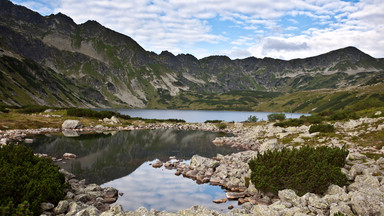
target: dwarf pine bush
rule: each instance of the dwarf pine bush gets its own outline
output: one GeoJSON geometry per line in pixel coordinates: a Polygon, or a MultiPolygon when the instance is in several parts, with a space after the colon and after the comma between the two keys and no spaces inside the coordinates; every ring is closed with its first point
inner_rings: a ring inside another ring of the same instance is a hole
{"type": "Polygon", "coordinates": [[[309,133],[319,132],[326,133],[330,133],[335,131],[335,129],[333,125],[327,124],[314,124],[316,125],[312,125],[309,130],[309,133]]]}
{"type": "Polygon", "coordinates": [[[31,149],[23,145],[15,145],[11,144],[0,148],[0,212],[4,215],[20,215],[16,212],[22,211],[24,216],[30,210],[34,215],[38,215],[40,212],[40,204],[43,202],[50,202],[56,204],[64,197],[65,179],[63,174],[59,172],[59,167],[53,164],[51,158],[40,158],[34,155],[31,149]]]}
{"type": "Polygon", "coordinates": [[[300,197],[308,192],[319,194],[324,194],[331,183],[341,186],[346,185],[348,181],[346,176],[341,171],[340,167],[344,167],[346,158],[349,152],[344,147],[341,149],[336,147],[334,148],[322,146],[317,148],[306,146],[299,149],[292,149],[284,148],[280,151],[276,150],[272,151],[267,151],[262,154],[258,153],[257,157],[249,161],[249,166],[251,170],[251,180],[256,188],[264,192],[273,192],[276,196],[279,190],[288,189],[293,189],[300,197]]]}

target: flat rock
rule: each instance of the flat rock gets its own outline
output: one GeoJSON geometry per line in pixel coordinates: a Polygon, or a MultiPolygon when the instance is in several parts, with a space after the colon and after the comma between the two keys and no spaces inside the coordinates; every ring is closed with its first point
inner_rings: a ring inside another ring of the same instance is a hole
{"type": "Polygon", "coordinates": [[[62,129],[79,129],[83,127],[83,126],[79,120],[65,120],[62,125],[62,129]]]}

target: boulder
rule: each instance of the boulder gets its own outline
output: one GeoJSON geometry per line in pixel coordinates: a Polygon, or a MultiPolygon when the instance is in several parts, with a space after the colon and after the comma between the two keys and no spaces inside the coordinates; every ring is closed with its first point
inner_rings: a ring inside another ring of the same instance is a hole
{"type": "Polygon", "coordinates": [[[362,160],[367,158],[366,156],[358,152],[350,152],[348,156],[347,155],[347,160],[362,160]]]}
{"type": "Polygon", "coordinates": [[[296,194],[293,190],[289,189],[285,189],[285,190],[278,191],[278,196],[282,202],[286,202],[290,203],[295,206],[300,206],[301,202],[300,197],[296,195],[296,194]]]}
{"type": "Polygon", "coordinates": [[[44,211],[50,210],[54,208],[54,205],[52,203],[46,202],[44,202],[40,204],[41,210],[44,211]]]}
{"type": "Polygon", "coordinates": [[[190,167],[194,169],[201,170],[203,170],[211,168],[213,169],[219,166],[220,164],[220,162],[219,161],[204,157],[197,155],[193,155],[190,163],[190,167]]]}
{"type": "Polygon", "coordinates": [[[101,216],[125,216],[125,213],[123,207],[119,204],[114,205],[110,210],[109,210],[99,215],[101,216]]]}
{"type": "Polygon", "coordinates": [[[80,205],[75,202],[70,202],[69,205],[68,210],[68,214],[67,212],[66,216],[73,216],[77,214],[82,208],[80,205]]]}
{"type": "Polygon", "coordinates": [[[242,198],[246,196],[246,193],[244,192],[226,192],[226,195],[227,199],[235,199],[242,198]]]}
{"type": "Polygon", "coordinates": [[[77,156],[75,154],[71,153],[64,153],[62,157],[65,159],[75,159],[77,156]]]}
{"type": "Polygon", "coordinates": [[[163,163],[159,160],[156,161],[156,162],[152,164],[152,167],[157,168],[159,168],[163,166],[163,163]]]}
{"type": "Polygon", "coordinates": [[[267,206],[263,205],[254,205],[251,210],[252,215],[263,216],[280,216],[280,213],[277,211],[272,209],[267,206]]]}
{"type": "Polygon", "coordinates": [[[278,143],[277,139],[271,139],[265,142],[259,147],[259,151],[262,152],[264,152],[268,150],[280,149],[281,147],[278,143]]]}
{"type": "Polygon", "coordinates": [[[221,198],[223,199],[219,199],[213,200],[213,202],[219,204],[220,203],[224,203],[228,200],[225,198],[221,198]]]}
{"type": "Polygon", "coordinates": [[[59,214],[67,212],[69,206],[69,202],[67,200],[63,200],[61,201],[60,201],[56,207],[55,207],[53,211],[55,214],[59,214]]]}
{"type": "Polygon", "coordinates": [[[83,126],[79,120],[65,120],[62,125],[62,129],[79,129],[83,127],[83,126]]]}
{"type": "Polygon", "coordinates": [[[380,215],[380,211],[384,206],[384,201],[382,196],[378,195],[377,194],[376,196],[377,192],[373,190],[371,190],[371,193],[368,193],[359,191],[351,192],[351,199],[350,203],[353,211],[358,215],[380,215]]]}
{"type": "Polygon", "coordinates": [[[347,216],[352,216],[354,215],[350,207],[346,203],[342,202],[338,203],[332,203],[330,206],[330,215],[332,216],[338,213],[341,213],[347,216]]]}

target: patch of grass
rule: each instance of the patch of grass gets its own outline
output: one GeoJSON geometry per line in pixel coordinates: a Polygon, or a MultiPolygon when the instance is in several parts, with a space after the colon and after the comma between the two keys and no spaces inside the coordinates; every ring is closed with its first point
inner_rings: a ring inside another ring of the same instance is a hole
{"type": "Polygon", "coordinates": [[[312,125],[309,130],[309,133],[321,132],[322,133],[331,133],[335,131],[335,129],[333,125],[327,124],[315,124],[317,125],[312,125]]]}

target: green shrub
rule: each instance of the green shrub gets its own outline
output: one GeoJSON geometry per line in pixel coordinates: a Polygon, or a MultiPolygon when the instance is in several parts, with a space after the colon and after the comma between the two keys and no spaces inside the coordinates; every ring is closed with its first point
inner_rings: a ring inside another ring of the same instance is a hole
{"type": "Polygon", "coordinates": [[[27,106],[24,106],[17,110],[17,112],[25,114],[38,113],[44,112],[45,110],[49,108],[50,107],[45,106],[35,105],[31,105],[27,106]]]}
{"type": "Polygon", "coordinates": [[[220,123],[216,126],[220,129],[224,129],[228,126],[224,123],[220,123]]]}
{"type": "Polygon", "coordinates": [[[269,121],[283,120],[287,118],[286,117],[284,113],[272,113],[274,114],[270,114],[267,116],[269,121]]]}
{"type": "Polygon", "coordinates": [[[203,123],[218,123],[222,122],[222,120],[207,120],[203,123]]]}
{"type": "Polygon", "coordinates": [[[257,122],[258,120],[259,119],[255,116],[251,115],[249,116],[247,121],[250,122],[257,122]]]}
{"type": "Polygon", "coordinates": [[[319,194],[323,194],[327,189],[330,184],[335,184],[341,186],[346,185],[348,181],[345,175],[341,171],[340,167],[344,166],[348,151],[344,148],[332,148],[323,146],[316,148],[306,146],[299,149],[290,149],[284,148],[280,151],[276,150],[272,151],[267,151],[262,154],[258,153],[257,157],[249,161],[249,166],[251,170],[251,180],[256,188],[264,192],[271,192],[277,196],[278,190],[291,189],[301,196],[308,192],[319,194]]]}
{"type": "Polygon", "coordinates": [[[64,197],[65,180],[63,174],[58,171],[59,167],[53,164],[51,158],[39,158],[33,154],[33,151],[29,148],[23,145],[14,145],[10,144],[5,146],[0,149],[0,204],[9,204],[6,206],[1,205],[1,211],[12,209],[12,205],[18,205],[28,201],[29,205],[29,209],[36,215],[40,213],[40,204],[43,202],[50,202],[56,204],[64,197]]]}
{"type": "Polygon", "coordinates": [[[330,133],[335,131],[335,129],[333,125],[327,124],[314,124],[316,125],[312,125],[309,130],[309,133],[319,132],[326,133],[330,133]]]}
{"type": "Polygon", "coordinates": [[[287,120],[275,123],[274,126],[285,127],[297,127],[302,125],[306,122],[302,119],[290,119],[288,120],[287,120]]]}
{"type": "Polygon", "coordinates": [[[26,201],[20,204],[15,208],[14,204],[11,200],[7,205],[1,205],[0,208],[0,215],[5,216],[22,216],[20,215],[27,216],[32,216],[33,214],[29,209],[30,204],[26,201]]]}
{"type": "Polygon", "coordinates": [[[0,105],[0,113],[7,113],[10,111],[4,106],[0,105]]]}
{"type": "Polygon", "coordinates": [[[67,110],[67,115],[71,116],[82,117],[86,117],[103,119],[104,118],[110,118],[113,116],[115,116],[124,119],[130,119],[132,118],[128,115],[123,115],[119,113],[111,111],[97,111],[89,109],[77,108],[70,108],[68,109],[67,110]]]}
{"type": "Polygon", "coordinates": [[[351,111],[339,111],[337,112],[336,112],[329,116],[330,121],[331,120],[338,121],[342,120],[357,119],[358,117],[356,113],[351,111]]]}
{"type": "Polygon", "coordinates": [[[302,119],[306,122],[312,124],[319,124],[323,122],[324,118],[322,116],[318,115],[311,115],[309,116],[301,116],[300,119],[302,119]]]}

